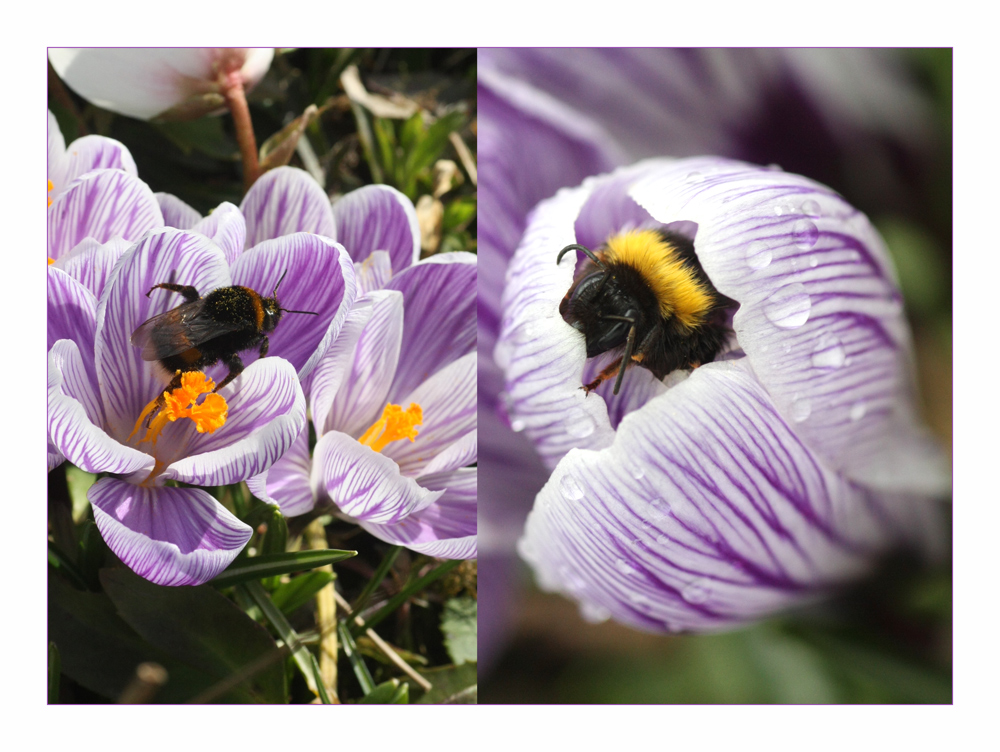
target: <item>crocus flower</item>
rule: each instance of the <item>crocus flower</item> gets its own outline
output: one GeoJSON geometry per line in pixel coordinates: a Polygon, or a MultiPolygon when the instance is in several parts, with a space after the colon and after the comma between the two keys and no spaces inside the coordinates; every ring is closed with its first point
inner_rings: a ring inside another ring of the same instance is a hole
{"type": "Polygon", "coordinates": [[[89,260],[92,254],[109,256],[94,249],[116,238],[130,242],[135,241],[146,231],[164,226],[163,215],[150,188],[137,177],[135,163],[124,145],[112,139],[96,136],[87,136],[76,140],[67,148],[54,116],[49,112],[48,159],[49,203],[47,219],[48,229],[48,257],[56,262],[75,251],[84,255],[89,260]],[[77,250],[86,241],[88,250],[77,250]]]}
{"type": "Polygon", "coordinates": [[[79,468],[95,473],[108,473],[88,493],[98,527],[112,551],[137,573],[161,585],[199,584],[212,578],[231,562],[252,532],[201,488],[165,486],[170,479],[194,486],[231,484],[261,474],[286,450],[305,423],[306,402],[298,380],[309,373],[339,332],[355,297],[353,268],[343,249],[324,237],[300,234],[260,243],[229,265],[225,253],[204,235],[167,228],[149,232],[121,256],[93,309],[91,292],[63,271],[50,268],[50,337],[59,336],[49,350],[49,440],[55,450],[79,468]],[[156,430],[148,437],[136,422],[146,405],[163,391],[166,378],[129,343],[131,333],[144,321],[179,304],[178,296],[159,290],[146,297],[151,287],[172,277],[203,292],[237,283],[270,293],[285,269],[289,273],[280,290],[282,307],[318,311],[320,315],[296,317],[288,313],[271,336],[270,356],[260,361],[255,354],[242,354],[247,367],[239,377],[209,400],[200,396],[226,375],[225,366],[209,368],[208,379],[186,379],[166,407],[177,420],[153,422],[156,430]],[[215,408],[220,396],[225,402],[226,422],[215,408]]]}
{"type": "Polygon", "coordinates": [[[140,119],[149,119],[181,114],[188,117],[224,111],[223,87],[226,77],[237,76],[246,90],[255,86],[268,70],[274,55],[274,49],[224,48],[50,48],[48,58],[61,79],[82,97],[105,109],[140,119]]]}
{"type": "Polygon", "coordinates": [[[811,175],[859,188],[854,174],[843,167],[863,163],[871,188],[865,196],[885,199],[910,190],[890,153],[912,156],[927,145],[930,110],[900,69],[892,51],[838,50],[659,50],[490,49],[480,51],[478,75],[481,174],[480,186],[479,256],[484,269],[479,288],[479,399],[484,449],[480,523],[486,560],[479,615],[481,667],[490,663],[513,611],[516,573],[511,556],[531,502],[550,474],[521,432],[513,432],[502,377],[492,358],[501,316],[499,301],[508,263],[524,232],[528,214],[537,201],[564,187],[639,158],[663,154],[682,156],[710,153],[796,168],[811,175]]]}
{"type": "MultiPolygon", "coordinates": [[[[477,468],[477,455],[475,391],[475,334],[476,256],[466,253],[442,254],[414,264],[419,251],[419,233],[413,204],[396,190],[383,186],[371,186],[349,193],[333,205],[337,236],[356,262],[360,289],[367,292],[355,307],[338,338],[306,384],[318,442],[310,459],[307,431],[302,432],[290,450],[267,473],[263,485],[258,478],[250,485],[258,496],[275,500],[289,517],[307,512],[320,500],[332,499],[346,518],[356,521],[380,539],[441,558],[475,558],[477,468]]],[[[299,170],[284,174],[288,181],[300,180],[299,170]]],[[[251,209],[248,219],[263,213],[251,209]]]]}
{"type": "Polygon", "coordinates": [[[729,627],[803,601],[865,570],[884,549],[903,540],[931,545],[939,531],[932,501],[949,487],[947,466],[915,416],[911,371],[912,349],[893,270],[882,242],[865,217],[824,186],[795,175],[730,160],[709,158],[645,161],[562,191],[537,207],[510,266],[495,357],[504,371],[511,426],[529,439],[552,474],[536,499],[519,547],[544,587],[576,598],[589,618],[613,618],[646,630],[709,630],[729,627]],[[659,381],[642,367],[628,369],[619,395],[612,395],[609,381],[588,396],[580,388],[602,364],[587,360],[583,338],[559,315],[559,304],[572,284],[576,265],[571,256],[556,265],[556,252],[574,242],[594,249],[625,229],[668,227],[693,239],[698,261],[716,288],[738,304],[727,353],[719,360],[659,381]]]}

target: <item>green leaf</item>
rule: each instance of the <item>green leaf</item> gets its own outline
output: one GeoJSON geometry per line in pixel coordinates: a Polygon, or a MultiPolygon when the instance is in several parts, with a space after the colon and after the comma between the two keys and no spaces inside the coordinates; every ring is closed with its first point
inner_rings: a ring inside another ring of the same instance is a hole
{"type": "Polygon", "coordinates": [[[54,704],[58,703],[60,678],[61,671],[59,651],[56,643],[50,641],[48,652],[48,704],[54,704]]]}
{"type": "Polygon", "coordinates": [[[417,700],[417,704],[471,704],[477,702],[477,665],[473,663],[465,663],[458,666],[450,666],[418,671],[434,686],[417,700]]]}
{"type": "Polygon", "coordinates": [[[401,546],[392,546],[383,558],[375,572],[366,584],[362,591],[357,598],[353,606],[350,614],[346,620],[349,623],[353,623],[354,618],[365,608],[371,595],[379,586],[392,566],[399,554],[403,550],[401,546]]]}
{"type": "Polygon", "coordinates": [[[237,559],[233,564],[209,583],[216,587],[224,587],[268,577],[308,570],[342,561],[357,555],[356,551],[329,549],[322,549],[237,559]]]}
{"type": "Polygon", "coordinates": [[[408,154],[406,161],[406,175],[411,176],[431,166],[440,156],[448,142],[448,137],[451,132],[461,129],[465,120],[465,113],[456,111],[444,115],[428,127],[425,134],[408,154]]]}
{"type": "Polygon", "coordinates": [[[445,233],[463,227],[475,217],[477,209],[476,196],[463,196],[453,200],[445,206],[445,210],[442,222],[442,228],[445,233]]]}
{"type": "Polygon", "coordinates": [[[376,686],[358,702],[360,704],[408,704],[408,684],[397,679],[393,678],[376,686]]]}
{"type": "Polygon", "coordinates": [[[96,591],[100,590],[100,583],[98,577],[98,572],[104,564],[108,549],[95,523],[91,520],[87,520],[83,525],[80,535],[79,550],[77,560],[77,565],[90,590],[96,591]]]}
{"type": "MultiPolygon", "coordinates": [[[[80,685],[108,699],[117,699],[133,678],[139,665],[148,661],[159,663],[168,670],[169,680],[154,698],[156,702],[185,702],[216,682],[217,678],[182,663],[142,639],[119,617],[106,594],[78,591],[50,572],[48,584],[48,616],[49,638],[60,647],[61,672],[80,685]]],[[[251,698],[244,692],[232,692],[220,697],[221,701],[244,702],[251,698]]]]}
{"type": "Polygon", "coordinates": [[[62,575],[76,587],[83,590],[89,589],[85,576],[80,571],[51,540],[48,545],[48,562],[51,568],[62,575]]]}
{"type": "Polygon", "coordinates": [[[319,696],[323,704],[330,704],[331,700],[322,681],[319,667],[315,657],[301,641],[298,635],[272,601],[260,583],[251,581],[240,585],[238,589],[242,590],[252,598],[266,618],[292,653],[294,659],[310,689],[319,696]]]}
{"type": "MultiPolygon", "coordinates": [[[[262,546],[262,555],[271,556],[286,553],[288,534],[287,522],[276,504],[273,508],[267,524],[267,529],[262,546]]],[[[262,580],[264,587],[271,591],[280,584],[280,576],[276,575],[262,580]]]]}
{"type": "Polygon", "coordinates": [[[342,650],[347,657],[364,694],[367,695],[373,691],[375,685],[372,677],[358,650],[353,637],[343,621],[339,621],[337,627],[342,650]]]}
{"type": "Polygon", "coordinates": [[[450,599],[445,604],[441,624],[441,630],[445,636],[444,643],[454,664],[460,664],[468,661],[477,662],[477,601],[468,597],[450,599]]]}
{"type": "Polygon", "coordinates": [[[66,463],[66,478],[72,505],[72,514],[74,522],[79,523],[86,518],[90,505],[87,495],[88,490],[96,480],[96,475],[92,474],[66,463]]]}
{"type": "Polygon", "coordinates": [[[287,616],[310,601],[322,588],[333,581],[334,577],[332,573],[320,570],[306,573],[298,576],[286,583],[280,584],[271,595],[272,602],[287,616]]]}
{"type": "Polygon", "coordinates": [[[150,644],[177,659],[221,680],[239,673],[251,664],[258,665],[267,657],[274,660],[238,685],[243,692],[260,702],[283,703],[288,700],[282,663],[283,657],[266,629],[251,619],[233,603],[209,586],[166,587],[153,584],[126,569],[101,569],[100,579],[105,591],[123,620],[150,644]]]}

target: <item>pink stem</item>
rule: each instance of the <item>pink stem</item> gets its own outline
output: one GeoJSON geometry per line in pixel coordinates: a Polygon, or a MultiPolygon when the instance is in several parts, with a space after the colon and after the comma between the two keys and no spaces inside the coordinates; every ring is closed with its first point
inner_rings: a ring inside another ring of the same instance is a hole
{"type": "Polygon", "coordinates": [[[260,175],[257,147],[242,80],[239,70],[223,75],[222,91],[233,118],[244,169],[244,188],[247,192],[260,175]]]}

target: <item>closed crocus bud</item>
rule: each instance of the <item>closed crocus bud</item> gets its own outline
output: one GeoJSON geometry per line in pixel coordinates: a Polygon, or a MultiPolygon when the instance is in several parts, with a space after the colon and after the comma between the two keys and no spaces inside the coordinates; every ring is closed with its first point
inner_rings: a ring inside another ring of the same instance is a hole
{"type": "Polygon", "coordinates": [[[916,418],[910,337],[894,272],[883,242],[864,216],[827,187],[796,175],[722,158],[651,159],[566,189],[536,207],[508,270],[495,360],[504,372],[506,403],[512,429],[527,437],[552,474],[536,498],[519,549],[544,587],[578,600],[586,617],[609,618],[649,631],[716,630],[737,625],[812,599],[865,570],[889,547],[907,542],[931,551],[940,541],[935,499],[950,487],[947,463],[916,418]],[[629,266],[658,306],[609,313],[607,326],[638,327],[619,386],[611,366],[627,345],[588,359],[593,331],[575,327],[564,299],[588,263],[600,315],[601,289],[625,298],[622,267],[607,269],[615,260],[629,266]],[[677,246],[694,247],[685,263],[694,276],[665,271],[660,256],[616,249],[621,234],[638,228],[647,239],[667,230],[677,246]],[[665,361],[649,344],[676,346],[697,326],[716,326],[723,341],[710,358],[687,358],[669,374],[656,374],[652,364],[665,361]],[[695,277],[722,296],[714,315],[702,317],[692,314],[695,277]],[[593,261],[575,252],[556,257],[571,243],[595,252],[593,261]],[[647,338],[659,315],[672,336],[647,338]],[[606,380],[588,393],[581,385],[592,385],[603,368],[606,380]]]}
{"type": "Polygon", "coordinates": [[[158,49],[124,48],[89,49],[73,48],[54,48],[49,50],[49,61],[66,84],[81,96],[104,109],[144,120],[157,119],[185,120],[225,111],[226,91],[239,83],[244,91],[256,85],[268,70],[274,55],[273,48],[162,48],[158,49]]]}

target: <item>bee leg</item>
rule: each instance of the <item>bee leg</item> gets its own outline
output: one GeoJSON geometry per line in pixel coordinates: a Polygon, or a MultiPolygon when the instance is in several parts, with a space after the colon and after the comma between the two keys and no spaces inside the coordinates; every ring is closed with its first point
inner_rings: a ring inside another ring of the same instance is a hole
{"type": "Polygon", "coordinates": [[[266,356],[269,349],[269,339],[267,335],[264,335],[261,343],[259,352],[259,356],[262,360],[266,356]]]}
{"type": "Polygon", "coordinates": [[[160,288],[179,293],[183,295],[188,302],[192,302],[199,299],[200,296],[195,287],[191,286],[186,286],[170,283],[160,283],[152,287],[146,294],[148,298],[153,290],[160,288]]]}
{"type": "Polygon", "coordinates": [[[235,354],[224,360],[229,369],[229,374],[212,391],[217,392],[234,380],[244,369],[244,365],[238,355],[235,354]]]}
{"type": "Polygon", "coordinates": [[[623,358],[620,357],[600,372],[596,378],[589,383],[581,387],[587,395],[598,387],[602,383],[606,380],[616,376],[623,365],[623,358]]]}
{"type": "Polygon", "coordinates": [[[171,382],[160,392],[155,401],[155,408],[150,411],[145,420],[145,428],[149,428],[153,419],[165,406],[166,402],[165,395],[181,386],[183,371],[177,370],[171,382]]]}

